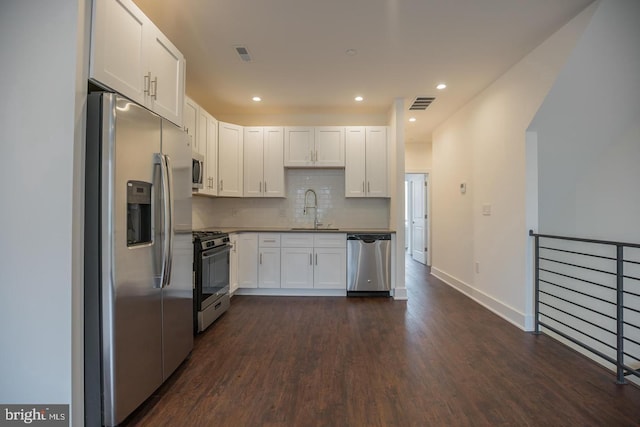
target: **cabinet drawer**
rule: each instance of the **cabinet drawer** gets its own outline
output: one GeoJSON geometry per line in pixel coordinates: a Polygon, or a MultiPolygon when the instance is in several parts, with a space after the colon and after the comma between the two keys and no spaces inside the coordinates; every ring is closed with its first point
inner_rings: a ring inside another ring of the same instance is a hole
{"type": "Polygon", "coordinates": [[[286,233],[282,234],[282,238],[281,242],[283,247],[306,247],[310,248],[313,247],[314,239],[314,234],[308,233],[286,233]]]}
{"type": "Polygon", "coordinates": [[[281,243],[281,238],[280,234],[276,233],[259,233],[259,247],[280,247],[281,243]]]}
{"type": "Polygon", "coordinates": [[[318,233],[313,235],[314,239],[314,247],[323,247],[346,248],[346,233],[318,233]]]}

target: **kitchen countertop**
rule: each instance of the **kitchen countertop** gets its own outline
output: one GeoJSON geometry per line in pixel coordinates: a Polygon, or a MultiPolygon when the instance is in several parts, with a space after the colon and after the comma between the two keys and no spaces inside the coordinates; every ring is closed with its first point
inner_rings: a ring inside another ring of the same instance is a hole
{"type": "Polygon", "coordinates": [[[193,231],[208,231],[212,230],[221,231],[228,233],[349,233],[370,234],[395,233],[396,230],[376,228],[341,228],[337,229],[333,228],[323,228],[321,227],[317,229],[308,228],[276,227],[207,227],[193,231]]]}

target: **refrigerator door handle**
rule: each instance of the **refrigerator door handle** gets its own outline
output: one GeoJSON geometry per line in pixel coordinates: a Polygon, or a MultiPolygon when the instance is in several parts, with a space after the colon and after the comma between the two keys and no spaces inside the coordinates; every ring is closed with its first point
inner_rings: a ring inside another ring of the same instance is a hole
{"type": "Polygon", "coordinates": [[[169,169],[166,160],[166,156],[160,153],[156,153],[154,157],[155,163],[159,165],[161,170],[161,184],[160,182],[162,205],[162,240],[161,244],[162,252],[162,263],[160,284],[160,288],[164,288],[168,282],[170,271],[169,262],[171,238],[170,208],[169,169]]]}
{"type": "Polygon", "coordinates": [[[171,164],[171,160],[168,155],[164,155],[166,171],[167,185],[166,187],[168,192],[167,197],[165,198],[167,207],[168,219],[166,222],[167,225],[166,230],[166,236],[169,241],[167,247],[168,247],[167,264],[167,274],[164,287],[169,286],[171,283],[173,260],[174,232],[174,226],[173,222],[174,214],[174,191],[173,170],[171,164]]]}

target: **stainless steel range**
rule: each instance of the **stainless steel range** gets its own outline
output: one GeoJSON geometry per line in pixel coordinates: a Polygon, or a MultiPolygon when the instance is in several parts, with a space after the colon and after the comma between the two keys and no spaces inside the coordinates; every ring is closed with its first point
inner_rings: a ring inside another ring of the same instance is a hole
{"type": "Polygon", "coordinates": [[[194,257],[193,269],[194,273],[194,330],[196,334],[203,331],[230,307],[229,286],[229,266],[230,242],[228,234],[218,231],[193,231],[194,257]]]}

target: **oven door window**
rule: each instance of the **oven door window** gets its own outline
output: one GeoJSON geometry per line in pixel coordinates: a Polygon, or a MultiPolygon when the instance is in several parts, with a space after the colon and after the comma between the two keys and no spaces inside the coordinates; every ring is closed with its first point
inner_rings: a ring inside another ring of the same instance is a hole
{"type": "Polygon", "coordinates": [[[208,297],[212,295],[221,295],[228,291],[229,279],[229,246],[225,246],[208,250],[202,253],[202,293],[203,301],[208,297]]]}

